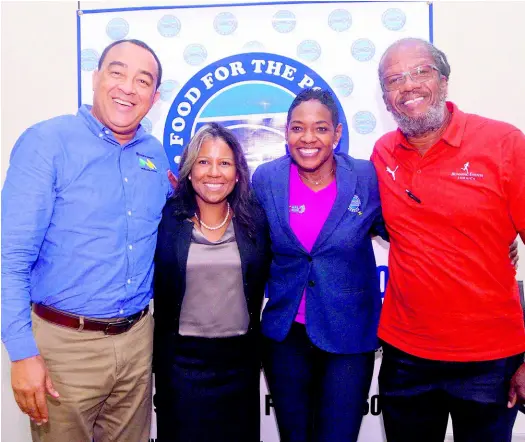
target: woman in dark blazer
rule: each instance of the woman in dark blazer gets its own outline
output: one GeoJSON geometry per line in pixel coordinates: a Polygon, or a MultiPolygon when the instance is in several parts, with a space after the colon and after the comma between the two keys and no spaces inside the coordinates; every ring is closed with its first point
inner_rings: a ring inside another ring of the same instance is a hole
{"type": "Polygon", "coordinates": [[[207,442],[211,440],[229,442],[259,442],[259,401],[260,355],[259,350],[260,314],[270,260],[268,229],[264,213],[251,193],[248,167],[240,145],[231,131],[214,123],[200,128],[183,152],[179,170],[179,181],[173,197],[165,206],[159,228],[154,277],[154,307],[155,327],[154,340],[155,402],[157,417],[158,442],[207,442]]]}
{"type": "Polygon", "coordinates": [[[263,352],[263,365],[272,396],[282,442],[356,442],[372,377],[375,351],[379,345],[376,335],[381,305],[381,298],[371,238],[375,233],[387,237],[382,218],[376,173],[371,161],[357,160],[345,154],[333,152],[340,139],[342,129],[335,101],[329,91],[307,89],[298,94],[288,112],[286,133],[289,155],[259,166],[253,177],[254,190],[266,213],[270,227],[273,257],[268,285],[268,301],[262,314],[263,352]]]}

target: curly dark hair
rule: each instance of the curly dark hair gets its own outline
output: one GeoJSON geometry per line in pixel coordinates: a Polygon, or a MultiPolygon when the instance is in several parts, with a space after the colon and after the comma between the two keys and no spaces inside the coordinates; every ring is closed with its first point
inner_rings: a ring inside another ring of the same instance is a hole
{"type": "Polygon", "coordinates": [[[294,99],[288,111],[287,118],[287,126],[289,125],[292,113],[295,108],[304,102],[312,100],[317,100],[331,111],[332,121],[334,128],[338,126],[339,122],[339,110],[332,94],[329,90],[306,88],[299,93],[294,99]]]}
{"type": "Polygon", "coordinates": [[[227,200],[232,208],[236,218],[247,230],[251,238],[255,233],[255,228],[251,213],[251,207],[254,201],[251,187],[249,170],[242,146],[232,131],[216,123],[209,123],[200,128],[184,149],[180,160],[178,183],[172,198],[175,200],[175,216],[189,218],[196,213],[200,216],[194,190],[189,177],[193,166],[198,157],[202,145],[205,140],[219,138],[225,142],[233,152],[238,180],[232,192],[227,196],[227,200]]]}

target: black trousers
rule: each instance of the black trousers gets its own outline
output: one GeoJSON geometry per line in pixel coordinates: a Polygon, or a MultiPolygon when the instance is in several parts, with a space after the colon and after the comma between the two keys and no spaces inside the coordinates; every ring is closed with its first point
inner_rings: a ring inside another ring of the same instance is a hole
{"type": "Polygon", "coordinates": [[[294,323],[287,337],[281,343],[268,338],[263,338],[263,364],[277,419],[281,442],[353,442],[357,440],[372,378],[375,356],[375,351],[356,354],[336,354],[323,351],[312,344],[306,333],[305,325],[294,323]]]}
{"type": "Polygon", "coordinates": [[[517,413],[517,407],[507,409],[507,398],[511,378],[523,361],[523,354],[491,361],[473,362],[449,362],[424,359],[413,356],[383,342],[383,358],[379,378],[379,386],[386,437],[389,442],[444,442],[449,413],[452,421],[455,442],[511,442],[513,428],[517,413]]]}
{"type": "Polygon", "coordinates": [[[154,400],[157,416],[157,442],[260,442],[260,399],[259,395],[260,375],[260,363],[257,340],[247,336],[215,338],[183,337],[176,334],[170,336],[156,336],[154,361],[156,391],[154,400]]]}

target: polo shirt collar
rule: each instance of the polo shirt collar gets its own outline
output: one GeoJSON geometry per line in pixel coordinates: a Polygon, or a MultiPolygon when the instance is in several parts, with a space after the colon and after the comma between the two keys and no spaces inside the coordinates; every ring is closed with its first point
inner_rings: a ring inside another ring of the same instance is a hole
{"type": "Polygon", "coordinates": [[[452,117],[448,127],[445,131],[441,139],[448,144],[454,147],[460,147],[465,129],[467,120],[467,116],[464,112],[460,111],[456,105],[451,102],[446,102],[447,106],[452,115],[452,117]]]}
{"type": "MultiPolygon", "coordinates": [[[[460,147],[464,132],[467,120],[467,115],[463,112],[452,102],[447,101],[446,105],[452,116],[448,126],[440,139],[451,146],[456,147],[460,147]]],[[[410,149],[414,149],[408,142],[406,138],[399,128],[396,131],[396,146],[401,146],[410,149]]]]}
{"type": "MultiPolygon", "coordinates": [[[[99,134],[103,133],[111,139],[116,142],[117,142],[111,130],[103,125],[98,119],[93,116],[91,112],[92,106],[85,104],[80,107],[78,111],[77,116],[81,117],[85,122],[89,130],[95,135],[99,138],[99,134]]],[[[140,124],[134,136],[126,145],[133,143],[140,140],[148,135],[144,128],[140,124]]]]}

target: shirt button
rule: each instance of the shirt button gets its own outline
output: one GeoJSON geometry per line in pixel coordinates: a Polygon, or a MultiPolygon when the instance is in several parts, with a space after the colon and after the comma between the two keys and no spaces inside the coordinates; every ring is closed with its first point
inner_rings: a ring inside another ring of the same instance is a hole
{"type": "Polygon", "coordinates": [[[122,309],[118,312],[121,314],[125,313],[124,312],[124,310],[122,309]]]}
{"type": "Polygon", "coordinates": [[[129,217],[130,215],[131,217],[131,212],[129,209],[127,213],[129,217]]]}
{"type": "Polygon", "coordinates": [[[127,184],[128,181],[128,178],[126,177],[125,176],[124,180],[127,184]]]}
{"type": "Polygon", "coordinates": [[[128,285],[131,284],[131,279],[128,279],[127,282],[128,285]]]}
{"type": "Polygon", "coordinates": [[[417,174],[421,174],[421,170],[417,170],[417,174]]]}
{"type": "Polygon", "coordinates": [[[313,287],[315,286],[315,282],[311,280],[308,282],[309,287],[313,287]]]}
{"type": "Polygon", "coordinates": [[[103,133],[99,133],[99,137],[101,138],[105,135],[103,133]]]}
{"type": "Polygon", "coordinates": [[[110,132],[109,131],[109,130],[105,130],[105,132],[108,136],[110,132]]]}
{"type": "Polygon", "coordinates": [[[128,247],[129,250],[132,250],[133,248],[132,244],[131,246],[130,244],[128,247]]]}
{"type": "Polygon", "coordinates": [[[313,258],[310,256],[307,257],[308,262],[312,262],[313,258]]]}

